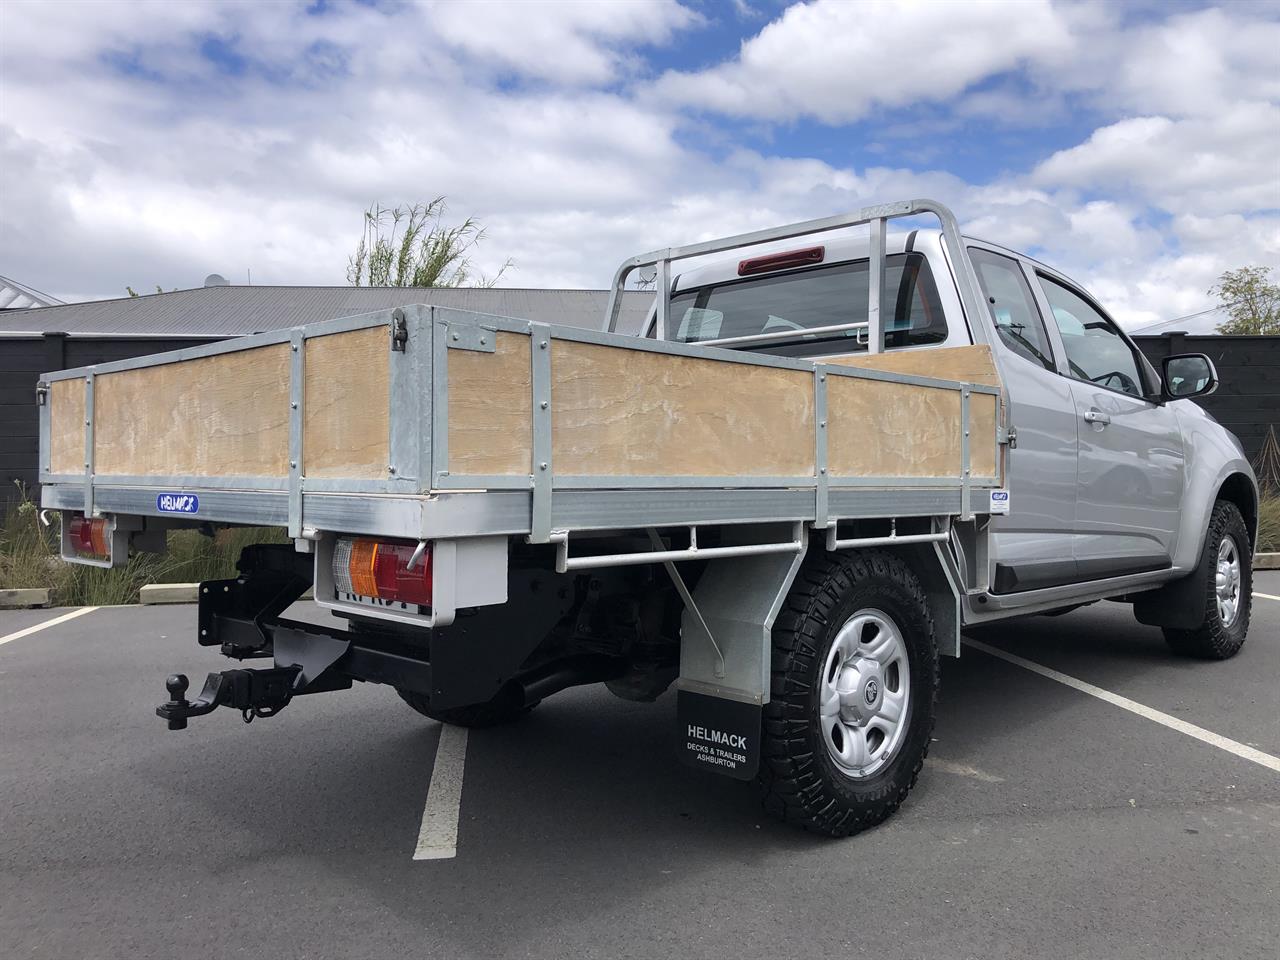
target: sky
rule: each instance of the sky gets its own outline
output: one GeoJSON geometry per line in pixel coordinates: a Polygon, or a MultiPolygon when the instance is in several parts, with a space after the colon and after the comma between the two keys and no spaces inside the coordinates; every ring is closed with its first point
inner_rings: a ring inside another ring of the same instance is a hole
{"type": "Polygon", "coordinates": [[[341,284],[367,208],[448,197],[447,220],[476,217],[487,230],[474,264],[490,276],[510,257],[502,286],[604,288],[623,258],[645,251],[911,197],[930,197],[953,207],[967,232],[1035,255],[1081,281],[1129,328],[1200,311],[1214,303],[1207,291],[1222,271],[1249,264],[1280,267],[1280,2],[1052,2],[1048,0],[815,0],[790,5],[772,0],[364,2],[97,2],[1,0],[0,5],[0,273],[68,301],[121,296],[127,284],[141,291],[199,286],[207,273],[267,284],[341,284]]]}

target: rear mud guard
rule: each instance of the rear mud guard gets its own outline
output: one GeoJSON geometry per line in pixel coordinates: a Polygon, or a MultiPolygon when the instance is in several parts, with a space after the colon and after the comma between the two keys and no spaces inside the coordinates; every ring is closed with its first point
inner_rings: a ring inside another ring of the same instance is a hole
{"type": "Polygon", "coordinates": [[[791,532],[799,547],[796,552],[726,558],[710,561],[683,613],[677,711],[681,732],[680,758],[691,766],[741,779],[753,779],[760,763],[761,710],[770,697],[772,625],[803,561],[807,547],[807,529],[799,523],[791,532]]]}

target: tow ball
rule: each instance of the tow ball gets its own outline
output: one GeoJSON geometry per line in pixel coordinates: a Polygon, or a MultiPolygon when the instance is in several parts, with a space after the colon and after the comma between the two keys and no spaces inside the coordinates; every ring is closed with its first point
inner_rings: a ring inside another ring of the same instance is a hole
{"type": "Polygon", "coordinates": [[[186,729],[188,718],[209,714],[220,705],[240,710],[245,723],[249,723],[256,717],[274,716],[292,699],[296,680],[301,670],[297,665],[264,669],[235,669],[209,674],[198,698],[192,702],[185,699],[190,680],[182,673],[168,676],[165,685],[170,700],[156,708],[157,715],[166,721],[170,730],[186,729]]]}

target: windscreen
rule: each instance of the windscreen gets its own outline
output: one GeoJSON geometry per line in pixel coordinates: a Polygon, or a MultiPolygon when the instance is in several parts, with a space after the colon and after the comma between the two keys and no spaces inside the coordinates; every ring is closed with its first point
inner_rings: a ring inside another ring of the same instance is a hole
{"type": "MultiPolygon", "coordinates": [[[[742,349],[786,355],[803,355],[866,350],[867,332],[865,326],[822,335],[806,332],[812,329],[867,321],[870,260],[858,260],[779,274],[735,280],[679,292],[672,297],[670,315],[676,341],[692,343],[776,333],[785,335],[765,342],[742,345],[742,349]]],[[[909,253],[886,256],[884,304],[884,347],[888,348],[943,342],[947,335],[945,317],[928,261],[921,253],[909,253]]]]}

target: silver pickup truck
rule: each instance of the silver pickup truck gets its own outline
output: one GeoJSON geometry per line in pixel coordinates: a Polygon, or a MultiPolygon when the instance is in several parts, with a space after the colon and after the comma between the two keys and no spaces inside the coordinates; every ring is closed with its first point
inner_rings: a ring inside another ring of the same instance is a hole
{"type": "Polygon", "coordinates": [[[696,768],[758,782],[769,812],[818,832],[843,836],[884,820],[904,800],[924,762],[933,729],[941,655],[958,656],[964,627],[1107,600],[1131,603],[1140,622],[1160,626],[1175,653],[1220,660],[1241,649],[1249,623],[1258,487],[1237,441],[1191,400],[1216,389],[1214,365],[1202,354],[1166,358],[1157,372],[1087,291],[1049,266],[961,233],[946,206],[910,199],[838,216],[641,255],[618,268],[615,294],[635,271],[652,269],[657,293],[650,321],[635,335],[617,333],[615,304],[597,332],[418,305],[135,360],[47,374],[40,381],[42,506],[62,512],[63,557],[72,562],[118,565],[134,550],[162,550],[167,529],[253,524],[286,528],[291,542],[247,548],[236,578],[202,584],[196,640],[238,660],[271,659],[271,667],[211,673],[195,701],[182,674],[171,675],[159,714],[173,730],[224,705],[250,719],[274,715],[297,698],[366,682],[389,684],[417,712],[449,724],[484,725],[515,721],[558,690],[599,682],[624,699],[654,700],[675,683],[678,756],[696,768]],[[325,625],[289,612],[308,588],[334,616],[325,625]],[[939,229],[909,228],[932,216],[939,229]]]}

